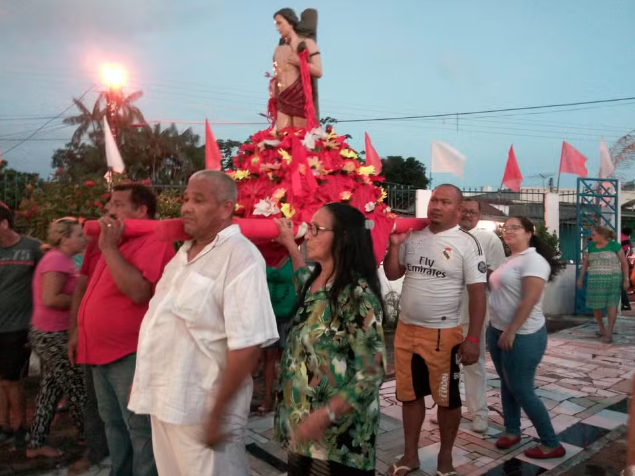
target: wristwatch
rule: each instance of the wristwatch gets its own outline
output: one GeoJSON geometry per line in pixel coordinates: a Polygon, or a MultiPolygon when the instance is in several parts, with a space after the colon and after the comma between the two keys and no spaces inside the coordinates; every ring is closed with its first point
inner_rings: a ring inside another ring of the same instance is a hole
{"type": "Polygon", "coordinates": [[[635,465],[631,465],[623,470],[620,474],[620,476],[635,476],[635,465]]]}

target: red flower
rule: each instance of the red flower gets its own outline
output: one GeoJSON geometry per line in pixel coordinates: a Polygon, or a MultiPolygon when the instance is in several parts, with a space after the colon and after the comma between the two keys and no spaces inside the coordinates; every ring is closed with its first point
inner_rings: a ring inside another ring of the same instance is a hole
{"type": "Polygon", "coordinates": [[[142,180],[142,184],[148,186],[150,186],[152,184],[151,180],[147,179],[143,179],[145,180],[142,180]]]}
{"type": "Polygon", "coordinates": [[[103,206],[103,204],[101,202],[97,201],[96,200],[93,204],[94,206],[98,208],[102,208],[103,206]]]}
{"type": "Polygon", "coordinates": [[[84,184],[85,187],[93,187],[95,184],[95,182],[91,180],[87,181],[85,181],[84,184]]]}
{"type": "Polygon", "coordinates": [[[110,195],[109,193],[105,193],[101,195],[100,199],[103,201],[108,201],[110,199],[110,195]]]}

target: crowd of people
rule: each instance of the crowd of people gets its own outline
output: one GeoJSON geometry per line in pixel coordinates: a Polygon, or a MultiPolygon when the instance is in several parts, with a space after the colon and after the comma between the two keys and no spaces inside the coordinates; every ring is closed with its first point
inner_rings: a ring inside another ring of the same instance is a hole
{"type": "MultiPolygon", "coordinates": [[[[260,252],[232,223],[238,189],[229,175],[205,170],[192,175],[185,190],[181,212],[185,231],[191,238],[176,251],[172,243],[159,241],[154,234],[125,234],[124,219],[153,220],[157,199],[147,186],[132,183],[115,186],[100,222],[99,237],[87,243],[78,220],[64,217],[49,225],[46,254],[38,241],[16,233],[12,211],[2,204],[0,213],[0,442],[11,440],[30,457],[60,457],[60,452],[46,441],[59,400],[64,396],[87,452],[69,468],[69,474],[81,474],[109,454],[112,462],[111,476],[249,475],[244,439],[253,391],[251,375],[259,361],[263,360],[266,393],[258,414],[274,411],[274,436],[288,451],[288,475],[374,475],[380,414],[379,389],[386,372],[386,348],[382,324],[385,309],[370,232],[372,225],[360,210],[343,203],[327,203],[314,214],[300,249],[288,219],[276,219],[279,243],[289,255],[268,269],[260,252]],[[24,386],[31,349],[40,356],[43,371],[32,424],[27,426],[24,386]],[[73,259],[83,255],[80,268],[73,259]]],[[[544,405],[534,392],[534,376],[548,344],[542,305],[545,284],[555,276],[555,255],[535,234],[533,224],[525,217],[508,218],[501,232],[511,255],[507,257],[498,235],[478,228],[482,206],[451,185],[440,185],[433,191],[428,208],[429,225],[421,231],[391,235],[383,266],[388,280],[404,279],[395,342],[396,398],[402,402],[405,450],[403,457],[389,469],[389,476],[402,476],[419,468],[418,439],[426,413],[425,396],[434,399],[441,440],[437,476],[456,476],[451,454],[462,418],[459,382],[463,372],[473,432],[488,432],[485,361],[486,346],[500,377],[505,431],[495,443],[501,449],[519,444],[521,409],[537,429],[541,444],[524,452],[530,458],[555,458],[565,455],[544,405]]],[[[595,309],[609,308],[609,329],[595,313],[605,340],[611,341],[620,287],[603,292],[605,284],[628,279],[623,250],[617,249],[602,230],[596,228],[584,267],[595,284],[586,301],[595,309]]]]}

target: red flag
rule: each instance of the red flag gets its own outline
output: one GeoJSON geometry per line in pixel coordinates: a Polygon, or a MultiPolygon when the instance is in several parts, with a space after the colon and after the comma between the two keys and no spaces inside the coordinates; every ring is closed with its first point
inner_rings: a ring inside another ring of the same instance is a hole
{"type": "Polygon", "coordinates": [[[221,166],[222,156],[207,119],[205,121],[205,169],[210,170],[221,171],[221,166]]]}
{"type": "Polygon", "coordinates": [[[367,132],[365,134],[365,148],[366,166],[370,165],[374,166],[374,170],[376,175],[380,174],[382,170],[382,165],[381,160],[379,156],[373,146],[370,138],[367,132]]]}
{"type": "Polygon", "coordinates": [[[568,173],[576,175],[583,178],[587,177],[588,173],[585,165],[587,160],[585,156],[573,147],[564,141],[563,142],[559,173],[568,173]]]}
{"type": "Polygon", "coordinates": [[[523,178],[523,177],[519,168],[512,145],[509,150],[507,162],[502,183],[506,186],[511,190],[516,192],[520,192],[520,188],[523,178]]]}

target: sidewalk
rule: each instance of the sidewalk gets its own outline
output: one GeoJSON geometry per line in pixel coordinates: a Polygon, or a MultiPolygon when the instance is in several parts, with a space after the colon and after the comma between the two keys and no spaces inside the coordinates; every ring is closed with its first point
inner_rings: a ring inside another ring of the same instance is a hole
{"type": "MultiPolygon", "coordinates": [[[[595,323],[588,323],[549,335],[548,349],[536,377],[537,392],[549,410],[555,428],[567,450],[567,456],[559,460],[533,461],[524,457],[523,450],[535,445],[536,431],[526,418],[522,419],[523,437],[521,445],[507,451],[497,449],[494,444],[496,434],[502,430],[501,406],[499,392],[500,382],[488,358],[488,401],[490,408],[490,430],[486,436],[470,432],[470,415],[465,415],[457,440],[454,455],[455,465],[460,475],[481,476],[525,476],[560,473],[567,466],[566,475],[583,474],[573,471],[565,462],[607,435],[627,422],[627,395],[631,389],[631,379],[635,372],[635,319],[631,317],[619,318],[613,344],[607,345],[597,341],[595,323]]],[[[263,417],[251,417],[248,424],[247,448],[253,476],[282,476],[286,470],[286,453],[272,440],[273,415],[263,417]]],[[[378,446],[377,474],[385,474],[388,468],[403,452],[403,431],[400,405],[394,394],[395,380],[384,382],[380,392],[382,413],[378,446]]],[[[437,454],[440,442],[438,427],[430,422],[428,414],[419,441],[420,470],[411,475],[435,475],[437,454]]],[[[106,466],[91,471],[92,475],[107,476],[110,469],[106,466]]],[[[594,472],[587,473],[594,476],[610,475],[614,472],[594,472]]],[[[45,475],[64,475],[66,470],[60,469],[45,475]]],[[[596,455],[600,465],[603,457],[596,455]]],[[[612,459],[613,464],[621,464],[612,459]]],[[[432,402],[427,400],[428,408],[432,402]]]]}

